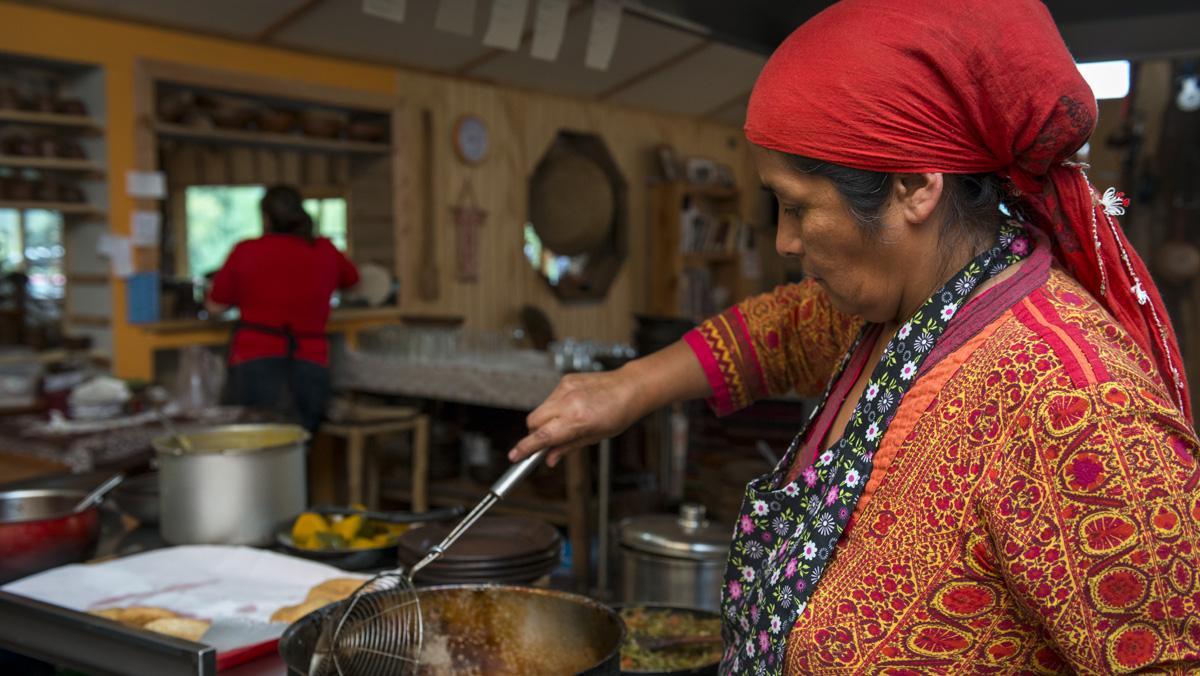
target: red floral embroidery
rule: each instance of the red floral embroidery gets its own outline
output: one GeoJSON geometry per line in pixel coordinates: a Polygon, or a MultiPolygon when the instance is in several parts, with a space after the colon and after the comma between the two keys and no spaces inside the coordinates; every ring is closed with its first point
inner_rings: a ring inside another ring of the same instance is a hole
{"type": "Polygon", "coordinates": [[[1117,569],[1104,575],[1096,585],[1096,595],[1103,604],[1113,609],[1124,609],[1132,606],[1142,600],[1146,593],[1146,588],[1144,580],[1140,574],[1128,569],[1117,569]]]}
{"type": "Polygon", "coordinates": [[[913,647],[920,652],[930,655],[951,654],[959,652],[966,648],[968,644],[966,638],[957,632],[945,627],[927,625],[921,628],[912,640],[913,647]]]}
{"type": "Polygon", "coordinates": [[[1050,399],[1047,410],[1049,424],[1054,431],[1065,432],[1073,429],[1083,422],[1090,411],[1090,407],[1086,399],[1078,396],[1063,394],[1050,399]]]}
{"type": "Polygon", "coordinates": [[[1096,454],[1086,453],[1079,455],[1070,463],[1069,468],[1073,488],[1086,491],[1096,488],[1104,481],[1104,468],[1096,454]]]}
{"type": "Polygon", "coordinates": [[[1135,531],[1134,526],[1124,519],[1116,516],[1103,515],[1085,522],[1083,532],[1086,544],[1092,551],[1103,552],[1114,550],[1129,540],[1135,531]]]}
{"type": "Polygon", "coordinates": [[[1112,652],[1114,660],[1121,666],[1130,669],[1135,669],[1147,665],[1157,656],[1159,640],[1152,630],[1144,627],[1132,627],[1117,635],[1112,652]]]}

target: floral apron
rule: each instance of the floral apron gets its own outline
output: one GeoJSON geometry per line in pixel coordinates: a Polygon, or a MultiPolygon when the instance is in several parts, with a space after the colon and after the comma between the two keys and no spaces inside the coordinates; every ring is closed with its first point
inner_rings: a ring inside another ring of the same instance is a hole
{"type": "Polygon", "coordinates": [[[817,407],[774,470],[748,483],[730,551],[722,594],[723,636],[726,648],[721,664],[721,674],[781,674],[787,637],[824,572],[872,471],[872,460],[895,413],[924,361],[962,304],[979,284],[993,277],[1030,253],[1031,245],[1020,222],[1002,225],[996,244],[966,266],[934,293],[898,331],[888,344],[846,426],[843,437],[817,458],[798,480],[782,485],[816,416],[827,405],[831,391],[869,331],[866,326],[843,359],[817,407]]]}

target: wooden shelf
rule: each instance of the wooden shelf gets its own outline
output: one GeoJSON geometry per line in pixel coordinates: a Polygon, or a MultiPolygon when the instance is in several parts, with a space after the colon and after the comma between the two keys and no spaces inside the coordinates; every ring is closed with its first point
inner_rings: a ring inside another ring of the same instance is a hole
{"type": "Polygon", "coordinates": [[[266,145],[335,152],[366,154],[389,154],[392,149],[390,144],[336,139],[327,139],[308,137],[297,134],[287,134],[212,128],[201,128],[169,123],[156,122],[153,129],[161,136],[224,143],[250,145],[266,145]]]}
{"type": "Polygon", "coordinates": [[[5,166],[57,171],[80,172],[97,175],[103,175],[105,169],[98,163],[84,159],[73,159],[0,155],[0,166],[5,166]]]}
{"type": "Polygon", "coordinates": [[[103,217],[107,214],[102,210],[92,205],[84,203],[70,203],[35,201],[18,201],[0,200],[0,209],[40,209],[60,212],[66,215],[75,215],[97,217],[103,217]]]}
{"type": "Polygon", "coordinates": [[[70,115],[0,109],[0,123],[23,124],[43,126],[51,126],[72,128],[95,133],[102,131],[102,126],[95,120],[88,116],[70,115]]]}

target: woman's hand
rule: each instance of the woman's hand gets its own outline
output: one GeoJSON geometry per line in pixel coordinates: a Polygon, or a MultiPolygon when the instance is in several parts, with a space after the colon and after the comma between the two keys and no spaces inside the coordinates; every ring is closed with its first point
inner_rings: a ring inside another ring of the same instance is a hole
{"type": "Polygon", "coordinates": [[[565,453],[591,445],[620,433],[641,418],[657,409],[678,401],[706,396],[711,392],[702,368],[689,347],[681,341],[651,355],[634,361],[615,371],[566,375],[544,403],[529,415],[527,422],[530,433],[509,452],[510,461],[516,462],[543,449],[549,449],[547,463],[554,467],[565,453]]]}
{"type": "Polygon", "coordinates": [[[554,467],[565,453],[593,444],[624,431],[643,414],[635,400],[636,378],[624,369],[610,372],[567,374],[547,399],[527,417],[527,422],[530,433],[509,452],[509,459],[514,462],[545,448],[550,450],[546,463],[554,467]]]}

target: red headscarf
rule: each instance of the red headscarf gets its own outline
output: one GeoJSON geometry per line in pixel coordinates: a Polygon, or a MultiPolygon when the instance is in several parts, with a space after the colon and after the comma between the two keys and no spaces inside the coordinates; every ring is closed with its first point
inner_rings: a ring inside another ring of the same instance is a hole
{"type": "Polygon", "coordinates": [[[1191,407],[1177,339],[1150,274],[1109,213],[1123,212],[1112,195],[1102,201],[1079,166],[1066,162],[1091,136],[1098,112],[1092,91],[1080,75],[1045,6],[1037,0],[842,0],[808,21],[788,37],[765,65],[751,96],[745,127],[747,139],[762,147],[865,170],[884,172],[996,173],[1009,179],[1033,225],[1047,232],[1059,262],[1102,303],[1153,360],[1181,410],[1191,421],[1191,407]]]}

